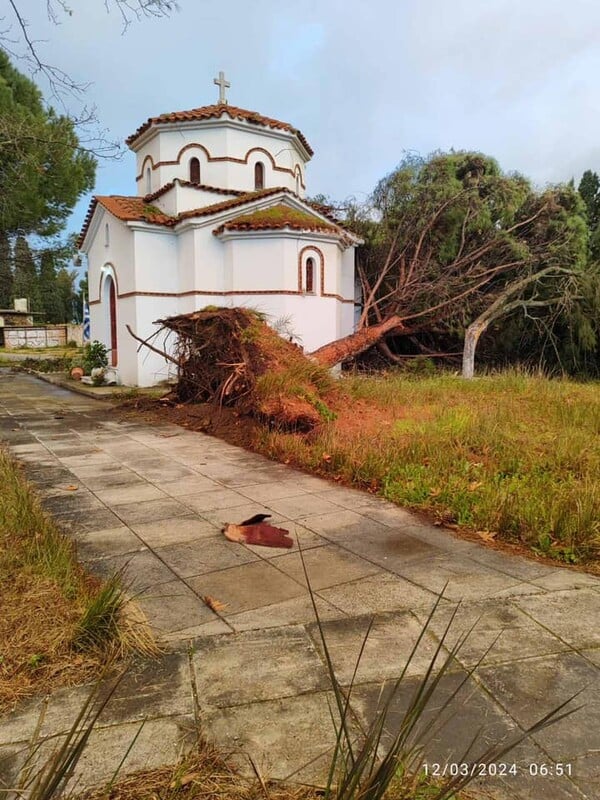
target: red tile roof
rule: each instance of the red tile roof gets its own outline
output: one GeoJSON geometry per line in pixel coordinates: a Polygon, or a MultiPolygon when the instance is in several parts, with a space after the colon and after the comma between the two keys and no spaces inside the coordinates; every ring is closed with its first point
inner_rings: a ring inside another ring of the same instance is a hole
{"type": "Polygon", "coordinates": [[[182,220],[190,218],[207,216],[245,204],[253,200],[258,199],[282,192],[293,194],[286,187],[274,187],[267,189],[245,193],[241,193],[238,197],[232,198],[200,208],[182,212],[175,217],[167,215],[155,206],[149,204],[148,199],[159,196],[160,191],[146,197],[128,196],[95,196],[90,204],[78,242],[81,246],[90,225],[94,211],[99,204],[119,219],[123,221],[143,221],[148,223],[172,227],[182,220]]]}
{"type": "MultiPolygon", "coordinates": [[[[176,216],[169,216],[148,202],[152,195],[144,197],[114,196],[95,196],[90,204],[78,242],[80,247],[89,228],[94,211],[99,203],[121,221],[141,221],[151,224],[172,227],[186,219],[210,216],[264,198],[277,194],[296,195],[285,187],[275,187],[241,194],[237,197],[203,207],[182,212],[176,216]]],[[[337,231],[347,237],[349,232],[340,225],[322,220],[308,211],[304,212],[289,208],[281,203],[273,207],[242,215],[221,226],[217,231],[227,228],[231,224],[249,226],[244,229],[274,229],[288,227],[296,229],[337,231]]]]}
{"type": "Polygon", "coordinates": [[[175,180],[182,186],[217,194],[233,195],[237,196],[247,193],[242,190],[231,189],[227,189],[196,183],[178,178],[169,182],[153,193],[145,195],[144,202],[151,202],[163,195],[175,186],[175,180]]]}
{"type": "Polygon", "coordinates": [[[225,104],[217,104],[189,110],[162,114],[156,117],[151,117],[130,136],[126,140],[126,144],[131,147],[144,132],[154,125],[219,118],[226,113],[231,119],[240,119],[256,125],[287,131],[296,135],[309,154],[313,156],[313,151],[303,134],[297,129],[287,123],[263,116],[257,112],[243,109],[225,104]]]}
{"type": "Polygon", "coordinates": [[[334,224],[327,222],[308,212],[291,208],[282,204],[278,204],[266,209],[260,209],[254,212],[237,217],[221,225],[212,232],[216,235],[228,230],[272,230],[288,228],[296,230],[324,231],[329,232],[340,232],[340,228],[334,224]]]}
{"type": "Polygon", "coordinates": [[[199,216],[207,216],[234,208],[248,203],[254,200],[268,197],[275,194],[284,193],[294,195],[291,191],[284,187],[275,187],[244,193],[235,198],[216,203],[199,209],[195,209],[183,212],[178,215],[178,220],[199,216]]]}

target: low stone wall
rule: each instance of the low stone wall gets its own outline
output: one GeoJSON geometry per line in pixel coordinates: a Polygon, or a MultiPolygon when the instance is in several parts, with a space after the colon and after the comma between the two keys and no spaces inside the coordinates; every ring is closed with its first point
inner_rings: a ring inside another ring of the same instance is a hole
{"type": "Polygon", "coordinates": [[[32,348],[36,349],[59,346],[64,346],[70,341],[75,341],[78,345],[82,345],[82,325],[77,325],[67,324],[63,325],[31,326],[12,326],[3,328],[4,348],[11,349],[32,348]]]}

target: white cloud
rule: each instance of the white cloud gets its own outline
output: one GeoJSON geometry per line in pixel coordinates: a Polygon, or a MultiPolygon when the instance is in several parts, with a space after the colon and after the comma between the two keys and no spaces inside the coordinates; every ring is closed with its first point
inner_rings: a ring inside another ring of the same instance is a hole
{"type": "MultiPolygon", "coordinates": [[[[600,96],[598,40],[600,5],[593,0],[473,0],[306,0],[301,6],[276,0],[230,0],[218,3],[207,0],[180,0],[181,10],[169,19],[134,22],[123,36],[118,13],[106,14],[102,0],[86,0],[57,28],[47,23],[40,0],[19,0],[36,38],[46,38],[45,56],[78,79],[94,81],[85,99],[97,104],[100,117],[115,137],[124,138],[150,115],[212,103],[217,97],[211,78],[222,68],[231,81],[230,102],[285,120],[301,128],[317,152],[309,171],[309,190],[342,198],[365,193],[402,158],[404,150],[428,151],[452,147],[478,149],[496,157],[505,170],[518,169],[539,184],[577,178],[585,168],[600,169],[599,120],[600,96]]],[[[133,191],[133,159],[105,165],[98,175],[99,193],[133,191]]]]}

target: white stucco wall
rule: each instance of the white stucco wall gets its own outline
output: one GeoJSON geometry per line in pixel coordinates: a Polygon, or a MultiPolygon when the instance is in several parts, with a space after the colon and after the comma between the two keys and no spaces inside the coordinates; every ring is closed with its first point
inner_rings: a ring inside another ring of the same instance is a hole
{"type": "Polygon", "coordinates": [[[226,201],[237,196],[235,193],[229,194],[218,192],[211,192],[201,189],[188,186],[181,186],[178,182],[164,194],[152,201],[152,205],[155,205],[167,214],[174,216],[184,211],[193,210],[226,201]]]}
{"type": "Polygon", "coordinates": [[[232,122],[226,117],[219,120],[206,120],[190,125],[172,125],[156,131],[140,145],[136,153],[137,194],[143,196],[147,193],[145,172],[148,165],[152,168],[152,192],[175,178],[189,180],[189,162],[192,157],[198,158],[200,165],[200,182],[207,185],[246,191],[254,191],[254,164],[261,160],[265,169],[265,187],[284,186],[292,191],[297,192],[296,171],[300,172],[301,180],[299,194],[304,195],[306,180],[306,158],[294,134],[285,131],[254,126],[247,123],[232,122]]]}
{"type": "MultiPolygon", "coordinates": [[[[133,233],[126,225],[100,206],[96,206],[95,218],[87,236],[88,246],[87,250],[91,338],[101,342],[110,349],[110,333],[109,318],[105,308],[100,302],[103,294],[104,277],[108,274],[114,275],[118,295],[129,292],[135,289],[133,233]],[[108,223],[108,245],[106,237],[106,227],[108,223]]],[[[132,321],[120,311],[117,315],[118,327],[118,339],[122,339],[125,332],[124,324],[132,321]]],[[[120,310],[120,300],[118,304],[120,310]]]]}

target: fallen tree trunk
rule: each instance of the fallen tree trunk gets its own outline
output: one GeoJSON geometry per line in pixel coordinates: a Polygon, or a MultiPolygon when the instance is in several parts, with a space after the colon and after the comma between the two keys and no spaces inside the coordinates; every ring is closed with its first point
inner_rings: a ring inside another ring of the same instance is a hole
{"type": "Polygon", "coordinates": [[[406,334],[407,330],[401,317],[393,316],[377,324],[363,328],[341,339],[329,343],[310,353],[308,356],[323,366],[332,367],[342,362],[354,358],[374,346],[387,335],[392,333],[399,334],[406,334]]]}

